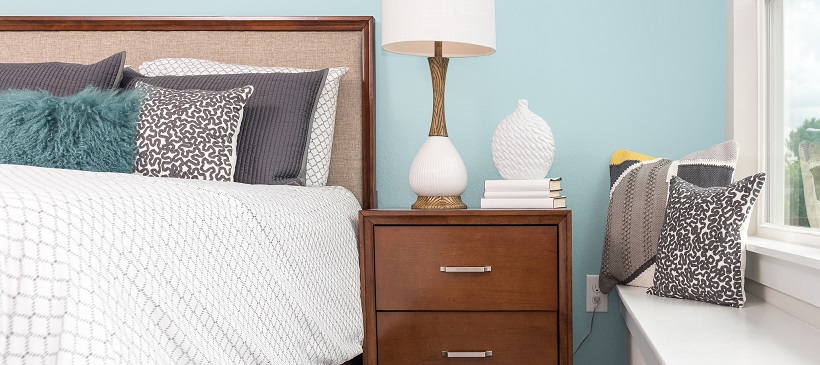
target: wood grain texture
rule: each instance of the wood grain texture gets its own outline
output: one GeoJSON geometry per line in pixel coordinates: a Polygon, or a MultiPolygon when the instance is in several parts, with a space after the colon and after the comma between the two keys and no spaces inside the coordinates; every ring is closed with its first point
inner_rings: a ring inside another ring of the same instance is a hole
{"type": "Polygon", "coordinates": [[[466,204],[462,201],[460,196],[418,196],[417,201],[410,207],[413,209],[465,209],[467,208],[466,204]]]}
{"type": "Polygon", "coordinates": [[[362,175],[362,205],[365,209],[376,207],[375,174],[375,75],[374,17],[370,16],[275,17],[146,17],[112,16],[94,17],[13,16],[0,18],[0,31],[89,31],[219,31],[310,32],[355,32],[361,35],[361,94],[361,129],[361,171],[352,172],[351,176],[362,175]]]}
{"type": "Polygon", "coordinates": [[[364,194],[362,209],[378,208],[376,185],[376,159],[375,155],[376,147],[375,119],[376,113],[375,48],[375,22],[372,16],[367,17],[352,17],[340,20],[352,22],[355,30],[361,24],[362,40],[362,112],[362,167],[364,194]]]}
{"type": "Polygon", "coordinates": [[[478,226],[466,229],[462,226],[377,226],[375,230],[375,262],[377,310],[511,310],[558,310],[557,228],[553,226],[478,226]],[[490,266],[492,271],[480,273],[453,273],[441,272],[439,267],[490,266]]]}
{"type": "Polygon", "coordinates": [[[437,57],[429,57],[428,62],[430,67],[433,90],[433,111],[431,125],[428,136],[448,136],[446,126],[444,107],[444,99],[446,76],[449,60],[450,59],[439,56],[437,57]]]}
{"type": "Polygon", "coordinates": [[[548,364],[558,364],[557,318],[555,312],[378,312],[379,347],[378,364],[396,365],[443,364],[525,364],[529,365],[548,364]],[[492,351],[492,356],[485,358],[447,358],[442,356],[441,351],[492,351]]]}
{"type": "Polygon", "coordinates": [[[255,30],[288,31],[360,31],[369,26],[373,18],[369,16],[273,17],[188,17],[158,16],[154,17],[110,16],[13,16],[9,17],[0,17],[0,30],[7,31],[62,31],[66,30],[83,31],[122,30],[132,31],[145,30],[164,30],[168,31],[191,30],[220,30],[243,31],[255,30]]]}
{"type": "Polygon", "coordinates": [[[558,224],[559,276],[559,332],[563,334],[570,334],[560,336],[560,341],[561,365],[572,365],[573,346],[572,339],[572,249],[572,215],[569,211],[564,219],[558,224]]]}
{"type": "Polygon", "coordinates": [[[375,365],[377,361],[376,312],[375,301],[375,264],[374,255],[375,251],[374,226],[373,222],[363,216],[364,211],[360,211],[359,216],[359,237],[360,279],[364,329],[365,335],[363,341],[363,364],[375,365]]]}
{"type": "MultiPolygon", "coordinates": [[[[415,236],[428,237],[434,236],[453,237],[465,236],[472,240],[487,236],[485,229],[498,228],[514,228],[543,230],[548,233],[522,234],[532,239],[539,236],[552,236],[548,240],[554,243],[551,253],[531,252],[532,257],[542,257],[543,265],[553,267],[557,272],[557,288],[553,286],[553,295],[557,300],[557,311],[505,311],[496,309],[480,311],[447,311],[453,314],[507,314],[518,313],[543,314],[547,313],[556,316],[555,329],[552,334],[542,338],[533,335],[529,340],[537,340],[539,346],[555,347],[557,355],[553,363],[565,365],[572,364],[571,278],[571,211],[566,209],[533,210],[365,210],[360,213],[360,248],[361,252],[363,305],[365,319],[364,364],[377,365],[384,345],[393,341],[401,342],[395,346],[405,346],[404,338],[415,337],[414,320],[408,320],[410,324],[399,324],[397,328],[407,328],[395,332],[396,337],[392,340],[385,332],[381,320],[384,315],[397,314],[406,319],[415,314],[438,313],[439,310],[424,311],[414,310],[377,310],[377,301],[380,308],[383,303],[377,297],[382,286],[404,281],[406,286],[408,281],[389,270],[377,275],[376,266],[381,264],[382,254],[395,257],[385,260],[399,260],[403,257],[409,264],[420,261],[410,244],[402,252],[379,252],[383,240],[414,241],[405,237],[415,236]],[[399,230],[385,238],[375,233],[383,229],[394,229],[399,230]],[[401,231],[406,228],[416,228],[419,232],[401,231]],[[446,234],[436,229],[453,230],[446,234]],[[377,279],[382,282],[377,289],[377,279]],[[474,230],[474,234],[464,233],[474,230]]],[[[466,339],[474,335],[466,329],[467,325],[450,324],[447,331],[459,331],[459,338],[466,339]]],[[[461,363],[468,364],[472,361],[481,360],[478,364],[489,363],[490,359],[445,359],[450,363],[461,363]]],[[[420,290],[406,288],[410,306],[416,300],[412,295],[420,290]]],[[[391,357],[381,364],[401,364],[403,356],[396,358],[391,357]]],[[[439,359],[424,360],[413,359],[407,363],[438,363],[439,359]]],[[[513,362],[499,362],[506,364],[516,363],[537,364],[543,362],[513,362]]],[[[494,331],[504,330],[504,324],[500,324],[494,331]]],[[[446,256],[449,254],[440,252],[431,256],[446,256]]],[[[451,254],[449,258],[462,257],[466,255],[451,254]]],[[[463,266],[478,266],[483,264],[477,263],[463,266]]],[[[408,348],[422,346],[415,343],[408,348]]]]}
{"type": "Polygon", "coordinates": [[[416,210],[408,209],[395,209],[383,210],[375,209],[373,210],[363,210],[362,215],[374,224],[381,225],[446,225],[450,224],[469,225],[503,225],[507,224],[524,225],[539,225],[546,224],[557,225],[566,219],[571,210],[565,209],[535,210],[525,209],[512,210],[490,209],[416,210]]]}

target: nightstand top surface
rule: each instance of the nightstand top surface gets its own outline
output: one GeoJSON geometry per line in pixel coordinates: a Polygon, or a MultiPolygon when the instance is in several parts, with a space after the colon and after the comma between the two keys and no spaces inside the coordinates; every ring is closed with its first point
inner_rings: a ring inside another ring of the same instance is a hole
{"type": "Polygon", "coordinates": [[[385,208],[387,209],[367,209],[362,211],[371,214],[381,214],[388,215],[392,214],[413,215],[480,215],[484,214],[489,215],[541,215],[548,214],[565,215],[572,210],[566,208],[554,209],[480,209],[476,208],[472,209],[400,209],[385,208]]]}
{"type": "Polygon", "coordinates": [[[371,209],[361,211],[360,216],[376,224],[504,224],[556,224],[571,219],[571,209],[477,209],[427,210],[401,209],[371,209]]]}

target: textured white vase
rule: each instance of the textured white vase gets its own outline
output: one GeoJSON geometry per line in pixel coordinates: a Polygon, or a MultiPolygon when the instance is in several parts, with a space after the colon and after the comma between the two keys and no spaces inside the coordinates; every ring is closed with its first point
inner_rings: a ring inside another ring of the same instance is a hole
{"type": "Polygon", "coordinates": [[[458,152],[447,136],[430,136],[421,147],[411,165],[409,176],[409,181],[412,191],[419,196],[460,196],[467,188],[467,173],[466,168],[458,152]]]}
{"type": "Polygon", "coordinates": [[[550,128],[544,119],[529,110],[527,100],[519,98],[515,111],[505,117],[496,128],[494,134],[492,142],[492,155],[494,163],[500,174],[505,179],[542,179],[546,177],[553,162],[554,154],[554,139],[550,128]]]}

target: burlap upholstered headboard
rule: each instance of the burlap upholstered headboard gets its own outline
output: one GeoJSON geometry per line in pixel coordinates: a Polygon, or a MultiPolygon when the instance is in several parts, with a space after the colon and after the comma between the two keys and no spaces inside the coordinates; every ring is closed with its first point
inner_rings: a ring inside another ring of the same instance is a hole
{"type": "Polygon", "coordinates": [[[145,61],[167,57],[193,57],[223,62],[262,66],[284,66],[304,68],[349,67],[350,71],[342,78],[340,89],[329,180],[328,184],[345,186],[355,194],[365,209],[375,207],[374,120],[375,116],[374,49],[373,17],[258,17],[250,18],[198,17],[0,17],[0,62],[40,62],[57,61],[79,63],[93,63],[120,51],[127,51],[126,64],[136,66],[145,61]]]}

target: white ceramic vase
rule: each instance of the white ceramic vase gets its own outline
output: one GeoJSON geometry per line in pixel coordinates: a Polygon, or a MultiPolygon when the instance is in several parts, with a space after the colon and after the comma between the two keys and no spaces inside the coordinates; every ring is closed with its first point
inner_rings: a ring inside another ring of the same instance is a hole
{"type": "Polygon", "coordinates": [[[467,173],[466,168],[458,152],[448,137],[440,136],[430,136],[421,147],[411,165],[409,176],[409,181],[412,191],[419,196],[460,196],[467,188],[467,173]]]}
{"type": "Polygon", "coordinates": [[[495,130],[492,142],[492,155],[494,163],[500,174],[505,179],[542,179],[546,177],[553,162],[554,154],[554,139],[550,128],[544,119],[529,110],[527,100],[519,98],[515,111],[503,118],[495,130]]]}

